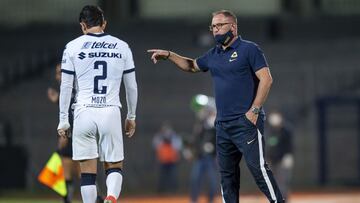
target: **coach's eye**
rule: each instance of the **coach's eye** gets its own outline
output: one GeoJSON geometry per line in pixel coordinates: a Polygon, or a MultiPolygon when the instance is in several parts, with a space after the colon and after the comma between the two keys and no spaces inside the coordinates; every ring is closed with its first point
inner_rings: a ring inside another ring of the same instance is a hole
{"type": "Polygon", "coordinates": [[[229,24],[233,24],[229,22],[227,23],[219,23],[210,25],[209,28],[210,31],[213,31],[215,27],[217,30],[220,30],[223,26],[229,24]]]}

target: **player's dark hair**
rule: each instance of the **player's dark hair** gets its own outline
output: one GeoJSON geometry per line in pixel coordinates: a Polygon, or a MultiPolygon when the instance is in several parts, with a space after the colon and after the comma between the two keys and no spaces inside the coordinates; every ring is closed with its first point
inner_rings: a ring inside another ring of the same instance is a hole
{"type": "Polygon", "coordinates": [[[232,19],[236,24],[237,22],[237,18],[235,14],[231,11],[227,10],[218,10],[220,11],[216,11],[212,13],[212,15],[213,17],[220,14],[224,15],[226,17],[232,18],[232,19]]]}
{"type": "Polygon", "coordinates": [[[91,5],[87,5],[85,6],[84,6],[80,13],[79,18],[79,22],[82,22],[86,24],[87,28],[90,28],[96,26],[102,26],[105,20],[104,18],[104,14],[101,8],[97,6],[91,5]]]}

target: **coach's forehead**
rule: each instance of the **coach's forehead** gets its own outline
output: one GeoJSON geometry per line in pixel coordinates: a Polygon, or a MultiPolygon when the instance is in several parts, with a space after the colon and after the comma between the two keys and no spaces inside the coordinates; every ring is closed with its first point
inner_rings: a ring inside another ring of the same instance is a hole
{"type": "Polygon", "coordinates": [[[222,23],[226,22],[230,22],[233,20],[229,17],[224,16],[226,15],[219,13],[221,14],[218,14],[214,16],[213,16],[212,20],[212,24],[222,23]]]}

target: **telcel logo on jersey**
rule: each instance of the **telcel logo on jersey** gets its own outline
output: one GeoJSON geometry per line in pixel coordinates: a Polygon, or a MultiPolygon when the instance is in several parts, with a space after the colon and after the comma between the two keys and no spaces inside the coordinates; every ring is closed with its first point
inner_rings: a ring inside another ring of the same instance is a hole
{"type": "Polygon", "coordinates": [[[115,49],[117,44],[118,43],[107,43],[104,41],[102,42],[94,42],[91,47],[92,49],[94,48],[98,48],[111,49],[115,49]]]}
{"type": "Polygon", "coordinates": [[[89,49],[87,48],[95,49],[99,48],[108,49],[115,49],[117,44],[118,43],[108,43],[104,41],[102,42],[85,42],[82,47],[81,49],[89,49]]]}
{"type": "Polygon", "coordinates": [[[85,42],[82,47],[81,49],[87,49],[91,46],[92,42],[85,42]]]}

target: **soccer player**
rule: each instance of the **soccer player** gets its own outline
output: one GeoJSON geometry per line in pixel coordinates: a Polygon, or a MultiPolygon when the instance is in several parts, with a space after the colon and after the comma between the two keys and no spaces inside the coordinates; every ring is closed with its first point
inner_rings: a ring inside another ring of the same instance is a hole
{"type": "Polygon", "coordinates": [[[177,65],[181,70],[194,73],[197,72],[210,70],[214,84],[217,114],[215,125],[216,129],[216,147],[219,166],[220,170],[222,195],[224,203],[239,203],[240,174],[239,163],[243,155],[248,167],[261,191],[265,194],[269,201],[274,203],[285,202],[271,171],[264,160],[264,122],[265,114],[262,107],[267,97],[272,83],[272,79],[267,62],[263,53],[255,43],[245,40],[238,36],[237,21],[236,16],[231,12],[226,10],[222,10],[213,13],[210,29],[217,43],[218,44],[202,56],[196,59],[187,58],[167,50],[156,49],[148,50],[152,54],[151,58],[155,64],[159,59],[168,59],[177,65]]]}
{"type": "Polygon", "coordinates": [[[119,97],[121,82],[124,81],[128,111],[125,123],[125,132],[128,137],[132,137],[135,131],[135,123],[137,99],[137,87],[134,64],[131,50],[126,42],[105,33],[106,22],[102,11],[99,7],[89,5],[84,7],[80,13],[79,20],[83,35],[69,42],[64,50],[61,69],[62,73],[59,108],[60,107],[58,131],[59,136],[66,137],[69,126],[68,111],[74,79],[77,92],[74,113],[73,144],[73,160],[80,160],[81,180],[81,195],[84,203],[95,203],[97,195],[96,183],[97,159],[104,163],[106,175],[107,196],[104,203],[115,203],[119,197],[123,180],[122,171],[124,155],[120,109],[121,105],[119,97]]]}

